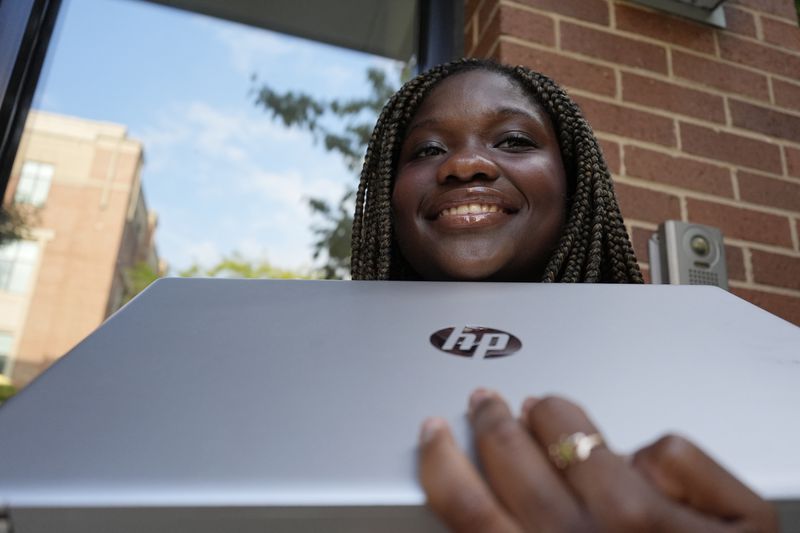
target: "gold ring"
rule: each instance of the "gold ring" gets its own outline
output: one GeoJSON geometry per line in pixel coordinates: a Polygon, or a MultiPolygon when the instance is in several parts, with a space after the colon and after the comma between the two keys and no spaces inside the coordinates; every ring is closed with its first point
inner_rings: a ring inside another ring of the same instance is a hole
{"type": "Polygon", "coordinates": [[[548,448],[549,454],[556,467],[560,469],[564,469],[575,463],[584,461],[588,459],[593,449],[598,446],[604,445],[604,441],[601,435],[598,433],[587,435],[582,432],[577,432],[568,436],[562,435],[557,443],[551,444],[548,448]]]}

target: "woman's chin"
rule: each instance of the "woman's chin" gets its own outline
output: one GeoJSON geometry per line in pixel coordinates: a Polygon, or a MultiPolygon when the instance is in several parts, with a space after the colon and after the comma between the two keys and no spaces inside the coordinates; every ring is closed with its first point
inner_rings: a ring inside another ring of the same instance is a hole
{"type": "Polygon", "coordinates": [[[510,272],[505,271],[503,268],[486,261],[464,261],[454,265],[447,265],[440,268],[436,278],[445,281],[520,281],[520,276],[510,272]]]}

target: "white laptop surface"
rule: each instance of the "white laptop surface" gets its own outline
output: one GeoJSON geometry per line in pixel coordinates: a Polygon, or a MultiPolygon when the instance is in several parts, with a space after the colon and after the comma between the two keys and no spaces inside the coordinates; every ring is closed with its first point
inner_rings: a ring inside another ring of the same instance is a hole
{"type": "Polygon", "coordinates": [[[653,286],[165,279],[154,283],[0,410],[0,532],[4,524],[14,532],[333,531],[439,531],[439,525],[423,507],[424,497],[416,480],[416,444],[420,422],[430,414],[448,417],[462,443],[469,442],[465,413],[468,394],[479,385],[498,390],[517,407],[526,395],[562,394],[585,405],[615,451],[630,452],[670,430],[687,435],[765,497],[781,503],[786,525],[800,516],[800,329],[720,289],[695,286],[653,286]],[[457,327],[450,353],[435,347],[445,343],[457,327]]]}

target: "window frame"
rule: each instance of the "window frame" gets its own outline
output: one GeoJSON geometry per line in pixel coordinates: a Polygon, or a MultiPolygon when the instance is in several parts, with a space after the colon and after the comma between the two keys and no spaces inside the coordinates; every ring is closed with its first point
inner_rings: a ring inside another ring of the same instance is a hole
{"type": "Polygon", "coordinates": [[[4,198],[9,181],[12,168],[32,100],[40,75],[61,5],[61,0],[15,0],[11,2],[0,2],[0,129],[0,193],[0,198],[4,198]]]}
{"type": "Polygon", "coordinates": [[[53,164],[45,162],[33,160],[24,160],[21,166],[19,177],[14,192],[13,202],[16,204],[30,206],[37,209],[45,206],[51,189],[55,168],[53,164]],[[49,168],[49,174],[46,181],[44,197],[37,201],[36,194],[44,180],[42,172],[45,168],[49,168]],[[26,197],[21,197],[22,186],[31,181],[31,193],[26,197]],[[29,168],[35,164],[36,170],[32,173],[26,173],[26,168],[29,168]]]}
{"type": "Polygon", "coordinates": [[[36,269],[41,253],[41,248],[38,242],[33,240],[18,239],[0,245],[0,250],[4,250],[10,248],[14,248],[9,259],[0,257],[0,263],[9,263],[8,275],[7,279],[0,277],[0,291],[8,294],[17,295],[21,295],[26,294],[31,287],[32,281],[35,277],[36,269]],[[20,264],[26,264],[30,267],[27,275],[22,284],[21,290],[11,290],[17,269],[20,264]],[[26,251],[23,247],[28,247],[27,250],[36,250],[31,258],[25,257],[22,253],[26,251]]]}

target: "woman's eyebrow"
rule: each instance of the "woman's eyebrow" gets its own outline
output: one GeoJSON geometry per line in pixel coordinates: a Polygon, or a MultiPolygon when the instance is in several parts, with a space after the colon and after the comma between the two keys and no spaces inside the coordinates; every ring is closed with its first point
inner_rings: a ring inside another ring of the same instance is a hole
{"type": "MultiPolygon", "coordinates": [[[[511,106],[504,106],[499,108],[491,110],[490,114],[505,118],[510,117],[521,117],[533,121],[542,128],[546,128],[545,124],[540,116],[524,108],[511,106]]],[[[442,121],[434,116],[414,123],[409,127],[406,136],[408,136],[416,129],[427,127],[436,127],[442,121]]]]}
{"type": "Polygon", "coordinates": [[[516,117],[520,116],[527,119],[536,122],[540,127],[545,127],[545,124],[540,116],[526,109],[518,107],[507,106],[499,108],[495,112],[499,115],[505,117],[516,117]]]}
{"type": "Polygon", "coordinates": [[[441,122],[439,119],[433,118],[429,118],[417,122],[410,125],[406,134],[406,137],[410,135],[415,129],[426,127],[430,127],[435,126],[441,122]]]}

